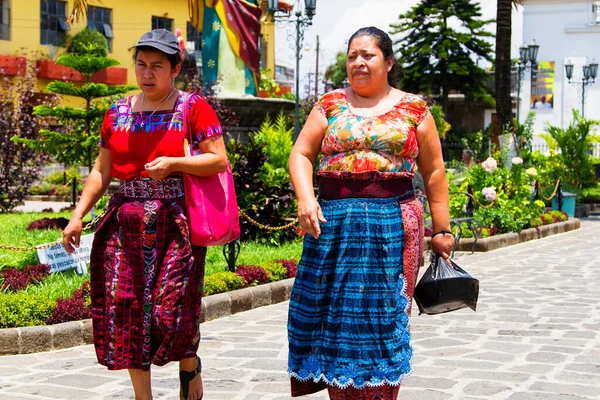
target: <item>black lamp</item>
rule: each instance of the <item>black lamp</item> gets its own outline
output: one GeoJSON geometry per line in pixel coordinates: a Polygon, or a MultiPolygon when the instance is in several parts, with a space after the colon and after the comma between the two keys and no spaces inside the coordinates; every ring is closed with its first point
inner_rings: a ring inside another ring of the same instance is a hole
{"type": "Polygon", "coordinates": [[[279,10],[279,0],[267,0],[267,10],[272,13],[273,13],[279,10]]]}
{"type": "Polygon", "coordinates": [[[524,45],[519,48],[520,59],[521,63],[526,63],[528,59],[528,50],[529,50],[527,46],[524,45]]]}
{"type": "Polygon", "coordinates": [[[590,65],[589,63],[590,77],[593,81],[594,80],[597,78],[598,74],[598,63],[594,62],[593,61],[590,65]]]}
{"type": "Polygon", "coordinates": [[[306,13],[309,18],[311,18],[315,15],[316,5],[316,0],[305,0],[305,5],[306,13]]]}
{"type": "Polygon", "coordinates": [[[569,59],[566,65],[565,63],[565,70],[567,78],[570,81],[572,79],[573,75],[573,70],[574,66],[569,59]]]}
{"type": "Polygon", "coordinates": [[[533,43],[528,46],[528,59],[531,63],[532,65],[536,64],[539,48],[540,46],[535,42],[537,41],[533,40],[533,43]]]}

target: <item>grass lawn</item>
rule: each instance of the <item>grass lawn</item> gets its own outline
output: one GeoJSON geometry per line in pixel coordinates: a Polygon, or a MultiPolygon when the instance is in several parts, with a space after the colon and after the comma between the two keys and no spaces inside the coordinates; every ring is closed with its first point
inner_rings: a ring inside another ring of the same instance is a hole
{"type": "MultiPolygon", "coordinates": [[[[70,210],[58,213],[47,212],[43,213],[22,213],[0,214],[0,244],[15,246],[32,246],[55,241],[62,237],[62,232],[58,230],[25,230],[29,223],[44,217],[53,218],[63,217],[70,218],[70,210]]],[[[250,242],[243,243],[236,265],[255,265],[265,262],[280,259],[294,259],[299,260],[302,249],[302,240],[298,240],[279,246],[272,246],[250,242]]],[[[44,280],[41,284],[29,286],[26,291],[48,298],[55,299],[62,296],[69,297],[74,289],[78,289],[89,276],[79,276],[73,270],[54,274],[44,280]]],[[[36,251],[25,252],[0,249],[0,269],[11,267],[21,268],[28,265],[35,265],[39,263],[36,251]]],[[[227,270],[227,264],[223,254],[223,246],[218,247],[210,247],[207,252],[206,275],[227,270]]]]}

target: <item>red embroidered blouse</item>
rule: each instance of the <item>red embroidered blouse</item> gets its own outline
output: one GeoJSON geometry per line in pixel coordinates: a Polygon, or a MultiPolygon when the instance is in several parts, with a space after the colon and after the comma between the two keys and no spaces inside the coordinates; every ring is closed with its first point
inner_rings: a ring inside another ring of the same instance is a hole
{"type": "MultiPolygon", "coordinates": [[[[114,103],[106,112],[101,131],[100,146],[111,151],[111,160],[112,164],[111,173],[114,178],[125,180],[137,177],[149,177],[143,166],[158,157],[164,156],[171,157],[184,157],[182,125],[183,121],[183,106],[185,99],[192,94],[181,91],[173,110],[156,112],[150,117],[151,112],[131,112],[131,97],[121,99],[114,103]]],[[[196,144],[202,140],[222,134],[221,127],[216,114],[206,100],[196,95],[190,99],[190,129],[192,133],[192,143],[196,144]]]]}

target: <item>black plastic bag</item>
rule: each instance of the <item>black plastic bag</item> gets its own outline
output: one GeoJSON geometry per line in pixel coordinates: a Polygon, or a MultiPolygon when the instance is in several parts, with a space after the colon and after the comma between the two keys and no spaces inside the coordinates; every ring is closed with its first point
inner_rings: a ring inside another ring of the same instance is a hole
{"type": "Polygon", "coordinates": [[[414,297],[417,303],[419,310],[419,314],[426,314],[433,315],[452,311],[468,307],[475,312],[479,293],[479,281],[473,277],[453,262],[446,260],[438,254],[433,252],[430,265],[416,286],[414,293],[414,297]]]}

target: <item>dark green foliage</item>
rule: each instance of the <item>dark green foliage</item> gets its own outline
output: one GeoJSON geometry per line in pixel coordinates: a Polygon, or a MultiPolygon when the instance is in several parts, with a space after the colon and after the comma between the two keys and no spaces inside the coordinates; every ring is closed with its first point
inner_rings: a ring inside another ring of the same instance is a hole
{"type": "Polygon", "coordinates": [[[15,293],[3,293],[0,297],[0,328],[4,328],[28,326],[44,325],[47,319],[52,313],[56,305],[56,301],[46,298],[41,297],[35,294],[20,291],[15,293]]]}
{"type": "Polygon", "coordinates": [[[435,94],[440,93],[442,106],[446,109],[448,95],[454,91],[464,94],[468,100],[479,100],[489,104],[494,104],[487,85],[488,73],[477,65],[475,59],[479,57],[491,62],[493,49],[491,44],[486,39],[494,36],[485,29],[492,20],[481,20],[481,6],[472,0],[423,0],[399,17],[399,22],[391,25],[391,34],[401,36],[395,43],[400,64],[404,69],[401,87],[405,90],[416,93],[435,94]],[[459,24],[461,28],[453,28],[459,24]]]}
{"type": "MultiPolygon", "coordinates": [[[[32,115],[32,108],[41,102],[35,92],[35,55],[31,55],[25,76],[17,76],[11,79],[5,78],[0,81],[0,213],[8,212],[21,203],[27,194],[30,187],[40,178],[41,170],[49,158],[48,154],[37,152],[32,149],[10,140],[12,136],[35,142],[38,129],[47,126],[47,119],[36,115],[32,115]]],[[[42,101],[48,106],[52,105],[55,100],[51,97],[42,101]]]]}
{"type": "MultiPolygon", "coordinates": [[[[274,124],[269,119],[265,121],[258,132],[249,133],[249,143],[242,143],[231,139],[227,144],[227,150],[232,166],[238,202],[239,207],[251,217],[262,224],[272,226],[282,226],[293,220],[296,212],[295,197],[290,182],[289,174],[285,165],[292,147],[291,137],[292,131],[285,126],[283,117],[279,116],[278,123],[274,124]],[[279,142],[278,146],[269,145],[270,140],[279,142]],[[284,135],[290,137],[280,137],[284,135]]],[[[240,221],[243,241],[254,240],[276,244],[296,237],[294,227],[285,230],[273,231],[256,226],[241,216],[240,221]]]]}
{"type": "Polygon", "coordinates": [[[573,110],[573,120],[568,127],[564,129],[547,124],[547,131],[550,136],[557,144],[560,151],[560,158],[566,167],[564,179],[568,184],[576,188],[587,188],[595,186],[595,176],[591,156],[593,150],[592,143],[599,138],[591,131],[595,126],[600,125],[600,121],[583,118],[576,110],[573,110]]]}
{"type": "Polygon", "coordinates": [[[346,70],[347,54],[344,52],[337,53],[335,62],[329,66],[327,68],[325,72],[325,79],[332,83],[332,89],[338,89],[343,87],[343,83],[347,78],[347,68],[346,70]]]}
{"type": "Polygon", "coordinates": [[[496,227],[503,233],[512,232],[517,232],[521,230],[511,213],[506,210],[498,208],[491,208],[489,209],[479,208],[474,212],[474,217],[478,219],[482,224],[484,226],[493,228],[496,227]]]}
{"type": "Polygon", "coordinates": [[[84,75],[86,82],[82,85],[77,85],[71,82],[55,81],[48,84],[46,89],[53,93],[78,97],[85,100],[85,109],[76,109],[65,106],[50,107],[46,105],[39,106],[34,109],[34,114],[39,116],[52,117],[63,127],[62,131],[40,130],[40,137],[35,139],[15,138],[14,140],[32,149],[52,154],[57,161],[69,165],[85,165],[91,171],[95,159],[99,150],[98,144],[102,119],[109,105],[115,99],[108,99],[113,96],[121,95],[138,87],[131,85],[110,85],[90,82],[91,76],[103,69],[120,64],[117,60],[106,58],[106,39],[98,32],[87,29],[80,36],[76,35],[72,40],[70,48],[73,52],[60,57],[56,63],[69,67],[84,75]],[[101,41],[98,36],[102,37],[101,41]]]}
{"type": "Polygon", "coordinates": [[[97,30],[87,27],[73,36],[70,41],[67,51],[69,53],[79,55],[90,55],[98,57],[106,57],[108,54],[108,44],[104,35],[97,30]]]}

